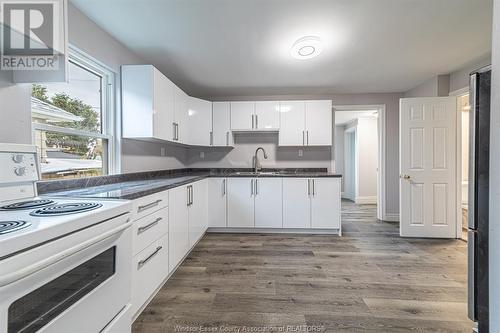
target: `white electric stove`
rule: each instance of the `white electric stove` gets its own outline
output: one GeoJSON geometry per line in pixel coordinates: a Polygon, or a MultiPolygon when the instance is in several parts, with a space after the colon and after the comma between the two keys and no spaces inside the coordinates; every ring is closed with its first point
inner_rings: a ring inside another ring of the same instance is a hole
{"type": "Polygon", "coordinates": [[[130,290],[131,227],[130,214],[132,207],[130,201],[64,197],[36,196],[36,182],[40,178],[35,146],[0,144],[0,332],[112,332],[114,322],[127,307],[131,296],[123,290],[130,290]]]}

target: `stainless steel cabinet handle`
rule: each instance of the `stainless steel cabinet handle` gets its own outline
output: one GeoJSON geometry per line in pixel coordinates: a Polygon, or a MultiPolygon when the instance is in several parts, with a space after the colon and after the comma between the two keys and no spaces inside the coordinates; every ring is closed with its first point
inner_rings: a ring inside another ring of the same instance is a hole
{"type": "Polygon", "coordinates": [[[179,139],[179,125],[180,124],[176,123],[176,127],[177,129],[176,134],[177,132],[176,137],[177,142],[179,139]]]}
{"type": "Polygon", "coordinates": [[[309,132],[307,129],[306,134],[306,140],[308,146],[309,144],[309,132]]]}
{"type": "Polygon", "coordinates": [[[188,186],[186,187],[187,195],[187,206],[190,206],[190,186],[188,186]]]}
{"type": "Polygon", "coordinates": [[[258,129],[258,115],[255,115],[255,120],[256,118],[255,123],[255,129],[258,129]]]}
{"type": "Polygon", "coordinates": [[[210,135],[210,144],[212,147],[213,143],[213,133],[211,130],[210,135]]]}
{"type": "Polygon", "coordinates": [[[190,204],[192,205],[194,202],[194,194],[193,187],[191,184],[190,189],[191,200],[190,204]]]}
{"type": "Polygon", "coordinates": [[[312,179],[312,194],[314,197],[315,193],[315,181],[316,180],[312,179]]]}
{"type": "Polygon", "coordinates": [[[255,195],[258,195],[258,179],[255,179],[255,195]]]}
{"type": "Polygon", "coordinates": [[[226,179],[223,179],[222,182],[222,194],[223,196],[226,195],[226,179]]]}
{"type": "Polygon", "coordinates": [[[229,131],[227,131],[226,134],[226,144],[228,147],[229,143],[229,131]]]}
{"type": "Polygon", "coordinates": [[[251,117],[252,115],[252,129],[254,129],[254,116],[252,113],[251,117]]]}
{"type": "Polygon", "coordinates": [[[310,188],[310,181],[312,180],[308,179],[307,181],[308,195],[309,197],[311,195],[310,188]]]}
{"type": "Polygon", "coordinates": [[[305,131],[304,130],[302,131],[303,135],[303,145],[305,145],[305,131]]]}
{"type": "Polygon", "coordinates": [[[176,124],[174,121],[172,124],[173,134],[172,132],[173,138],[173,140],[176,140],[176,124]]]}
{"type": "Polygon", "coordinates": [[[163,199],[159,199],[155,201],[148,204],[142,206],[138,206],[137,211],[137,212],[141,212],[145,210],[149,209],[158,205],[162,200],[163,199]]]}
{"type": "Polygon", "coordinates": [[[137,231],[137,233],[138,235],[149,229],[159,223],[162,219],[163,218],[159,217],[157,219],[150,223],[144,226],[139,227],[137,231]]]}
{"type": "Polygon", "coordinates": [[[254,179],[251,179],[251,196],[255,195],[254,194],[254,179]]]}
{"type": "Polygon", "coordinates": [[[140,269],[142,267],[156,255],[157,255],[162,248],[163,248],[162,246],[158,246],[153,253],[152,252],[149,256],[142,260],[138,262],[138,269],[140,269]]]}

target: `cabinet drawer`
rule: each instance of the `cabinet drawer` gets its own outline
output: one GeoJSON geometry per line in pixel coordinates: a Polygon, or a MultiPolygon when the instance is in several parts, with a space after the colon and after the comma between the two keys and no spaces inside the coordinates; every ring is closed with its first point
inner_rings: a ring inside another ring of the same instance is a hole
{"type": "Polygon", "coordinates": [[[155,212],[140,219],[135,221],[133,227],[133,253],[134,255],[140,252],[155,240],[164,234],[168,233],[168,206],[155,212]]]}
{"type": "Polygon", "coordinates": [[[132,309],[131,313],[135,314],[154,292],[158,288],[160,284],[168,275],[168,236],[164,234],[164,236],[155,241],[138,254],[133,258],[132,275],[132,309]]]}
{"type": "Polygon", "coordinates": [[[134,211],[136,220],[141,218],[154,212],[160,209],[168,206],[168,191],[164,191],[140,198],[133,201],[134,205],[134,211]]]}

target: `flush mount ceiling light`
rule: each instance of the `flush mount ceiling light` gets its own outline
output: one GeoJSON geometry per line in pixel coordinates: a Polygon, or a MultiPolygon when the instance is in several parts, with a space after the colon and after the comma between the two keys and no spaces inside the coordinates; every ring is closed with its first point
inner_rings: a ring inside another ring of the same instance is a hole
{"type": "Polygon", "coordinates": [[[322,50],[322,46],[320,38],[315,36],[307,36],[297,40],[293,45],[290,52],[292,57],[302,60],[314,58],[320,54],[322,50]]]}

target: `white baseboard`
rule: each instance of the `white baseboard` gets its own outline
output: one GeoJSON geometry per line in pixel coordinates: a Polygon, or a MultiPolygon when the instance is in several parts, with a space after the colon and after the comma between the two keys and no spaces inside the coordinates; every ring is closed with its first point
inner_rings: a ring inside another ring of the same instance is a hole
{"type": "Polygon", "coordinates": [[[356,204],[377,204],[377,197],[375,196],[360,196],[356,197],[354,201],[355,201],[356,204]]]}
{"type": "Polygon", "coordinates": [[[386,213],[383,217],[382,221],[395,222],[399,222],[399,214],[397,213],[386,213]]]}

